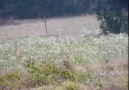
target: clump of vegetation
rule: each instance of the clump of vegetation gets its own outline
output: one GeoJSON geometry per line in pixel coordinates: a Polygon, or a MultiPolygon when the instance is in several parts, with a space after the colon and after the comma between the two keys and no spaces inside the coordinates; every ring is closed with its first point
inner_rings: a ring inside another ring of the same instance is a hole
{"type": "Polygon", "coordinates": [[[102,90],[103,88],[103,84],[102,80],[99,79],[95,79],[97,80],[93,83],[93,87],[94,86],[96,90],[102,90]]]}
{"type": "Polygon", "coordinates": [[[59,83],[58,80],[59,77],[61,81],[61,79],[64,80],[68,80],[66,79],[71,80],[75,80],[75,74],[73,72],[69,71],[69,69],[64,68],[59,65],[57,65],[53,62],[49,61],[45,61],[41,62],[42,63],[38,65],[40,66],[36,66],[34,61],[29,60],[29,61],[26,62],[25,67],[28,71],[28,73],[32,76],[32,80],[33,79],[35,84],[39,84],[37,83],[44,84],[48,84],[46,85],[50,84],[55,85],[53,84],[59,83]]]}
{"type": "Polygon", "coordinates": [[[84,86],[81,84],[69,81],[67,81],[63,83],[61,87],[57,87],[56,90],[84,90],[84,86]]]}
{"type": "Polygon", "coordinates": [[[0,88],[1,90],[6,89],[12,90],[13,89],[18,89],[19,87],[19,90],[22,86],[22,84],[20,80],[20,74],[19,76],[18,71],[15,71],[1,76],[0,77],[0,88]]]}

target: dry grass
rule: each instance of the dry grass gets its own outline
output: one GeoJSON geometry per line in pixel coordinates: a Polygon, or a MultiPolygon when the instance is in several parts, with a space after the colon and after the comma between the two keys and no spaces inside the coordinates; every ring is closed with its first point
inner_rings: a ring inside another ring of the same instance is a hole
{"type": "MultiPolygon", "coordinates": [[[[99,24],[94,15],[90,16],[91,15],[81,15],[83,16],[67,17],[57,18],[47,19],[48,35],[49,36],[56,35],[58,34],[62,36],[68,35],[66,36],[76,36],[82,33],[79,31],[83,28],[84,28],[90,31],[91,33],[90,29],[91,30],[96,32],[99,28],[99,24]]],[[[17,37],[30,36],[42,36],[46,35],[44,23],[44,20],[42,19],[34,19],[30,20],[16,20],[12,21],[8,26],[8,24],[2,25],[0,27],[0,39],[3,38],[17,37]]]]}
{"type": "MultiPolygon", "coordinates": [[[[93,66],[97,64],[95,64],[91,63],[93,64],[88,66],[82,65],[74,65],[75,67],[75,72],[77,72],[81,75],[81,73],[84,72],[90,71],[95,76],[94,80],[91,80],[93,81],[87,84],[78,83],[69,81],[64,81],[61,85],[55,86],[44,85],[40,87],[29,89],[22,89],[25,90],[127,90],[128,84],[127,86],[128,82],[128,67],[124,67],[125,65],[128,66],[127,61],[128,60],[118,60],[116,64],[116,62],[112,62],[113,70],[111,70],[109,71],[109,75],[108,79],[107,77],[100,74],[100,72],[106,67],[100,68],[102,66],[99,62],[95,67],[93,66]],[[96,73],[97,72],[99,73],[96,73]]],[[[81,81],[82,75],[80,78],[81,81]]]]}

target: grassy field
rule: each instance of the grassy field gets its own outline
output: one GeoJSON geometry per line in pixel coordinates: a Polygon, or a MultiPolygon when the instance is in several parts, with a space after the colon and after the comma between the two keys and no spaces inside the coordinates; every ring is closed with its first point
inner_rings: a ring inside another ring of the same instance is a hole
{"type": "MultiPolygon", "coordinates": [[[[67,17],[57,18],[47,19],[47,21],[48,35],[46,36],[50,36],[57,35],[57,34],[61,36],[77,36],[81,34],[81,31],[79,31],[84,29],[88,30],[90,32],[98,32],[99,28],[99,24],[98,21],[97,21],[95,16],[85,15],[87,16],[81,16],[67,17]]],[[[8,21],[8,23],[4,25],[1,25],[0,28],[0,39],[5,38],[16,37],[33,36],[44,36],[46,35],[45,28],[44,20],[42,19],[36,19],[38,20],[33,19],[31,20],[12,20],[8,21]]]]}
{"type": "Polygon", "coordinates": [[[97,34],[99,30],[97,21],[95,21],[95,18],[89,16],[85,19],[83,18],[87,17],[82,16],[80,17],[65,18],[55,19],[48,19],[49,28],[48,30],[54,30],[46,37],[40,37],[46,34],[41,34],[38,30],[42,31],[41,25],[44,23],[40,20],[27,20],[17,21],[21,24],[14,26],[16,25],[4,25],[0,27],[1,33],[1,39],[4,38],[4,39],[9,38],[7,42],[0,43],[0,90],[128,90],[128,37],[126,34],[122,34],[116,35],[112,34],[105,36],[96,37],[91,33],[97,34]],[[5,29],[5,31],[9,30],[10,32],[1,31],[5,29]],[[12,31],[8,28],[13,27],[12,31]],[[31,36],[29,37],[21,37],[23,36],[31,36]],[[30,30],[35,32],[28,32],[30,30]],[[88,37],[84,36],[88,34],[88,37]],[[16,38],[10,38],[12,37],[18,37],[16,38]],[[75,37],[77,34],[78,38],[75,37]],[[14,31],[16,33],[11,33],[14,31]],[[51,25],[51,29],[50,28],[51,25]]]}

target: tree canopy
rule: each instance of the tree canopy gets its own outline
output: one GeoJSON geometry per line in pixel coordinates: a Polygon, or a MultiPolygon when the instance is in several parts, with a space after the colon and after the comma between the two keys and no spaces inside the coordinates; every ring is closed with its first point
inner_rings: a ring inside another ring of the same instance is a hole
{"type": "Polygon", "coordinates": [[[100,27],[104,30],[103,31],[106,35],[108,32],[111,33],[116,33],[116,34],[121,32],[123,33],[127,33],[128,29],[128,0],[96,0],[95,12],[97,15],[98,20],[102,21],[101,22],[101,23],[100,27]]]}
{"type": "Polygon", "coordinates": [[[90,1],[92,0],[0,0],[0,17],[12,16],[16,18],[28,18],[43,17],[44,15],[48,17],[59,16],[68,15],[72,15],[84,13],[88,13],[92,11],[89,9],[91,5],[90,6],[90,1]]]}

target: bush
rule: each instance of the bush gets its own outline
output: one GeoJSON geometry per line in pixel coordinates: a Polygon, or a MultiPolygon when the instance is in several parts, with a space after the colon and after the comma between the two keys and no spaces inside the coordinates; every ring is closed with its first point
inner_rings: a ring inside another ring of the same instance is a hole
{"type": "Polygon", "coordinates": [[[101,22],[100,28],[102,28],[104,34],[112,33],[119,34],[120,32],[125,33],[129,32],[128,31],[128,0],[96,0],[96,4],[95,9],[94,9],[97,16],[98,20],[102,21],[101,22]]]}

